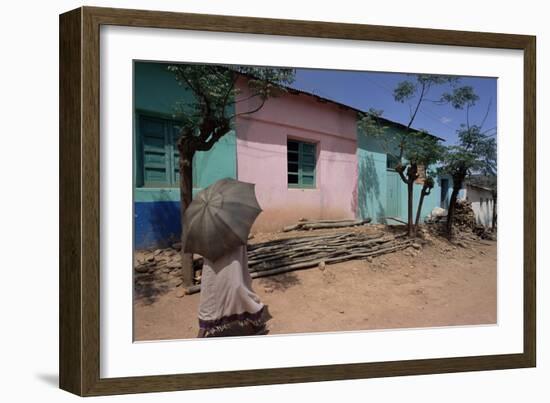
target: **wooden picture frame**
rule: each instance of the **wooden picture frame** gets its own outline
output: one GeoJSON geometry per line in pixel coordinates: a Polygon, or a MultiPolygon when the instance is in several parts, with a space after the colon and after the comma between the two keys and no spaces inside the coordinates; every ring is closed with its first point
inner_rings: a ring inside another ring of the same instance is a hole
{"type": "Polygon", "coordinates": [[[364,25],[191,14],[152,11],[83,7],[60,15],[60,346],[60,388],[78,395],[87,396],[270,384],[320,381],[532,367],[536,365],[536,295],[535,282],[536,226],[535,214],[536,178],[535,141],[536,85],[536,43],[535,36],[364,25]],[[102,25],[160,28],[360,40],[523,50],[524,54],[524,254],[523,354],[511,354],[333,365],[116,378],[100,378],[100,371],[99,243],[100,237],[99,111],[100,29],[102,25]]]}

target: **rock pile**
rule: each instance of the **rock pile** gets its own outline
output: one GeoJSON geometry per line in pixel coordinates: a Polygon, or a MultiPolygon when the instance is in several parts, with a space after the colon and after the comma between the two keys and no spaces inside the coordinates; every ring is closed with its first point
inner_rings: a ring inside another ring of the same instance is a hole
{"type": "Polygon", "coordinates": [[[475,214],[473,210],[470,202],[465,200],[457,200],[455,207],[453,222],[454,227],[462,230],[467,229],[474,230],[476,226],[476,221],[475,214]]]}
{"type": "MultiPolygon", "coordinates": [[[[137,298],[145,297],[150,299],[156,295],[177,287],[183,288],[183,275],[181,269],[181,257],[180,253],[181,247],[181,243],[175,243],[170,248],[152,250],[136,251],[134,258],[134,284],[137,298]]],[[[200,269],[202,266],[202,258],[197,258],[194,260],[195,270],[195,283],[200,282],[200,269]]],[[[177,294],[183,296],[183,292],[177,294]]]]}
{"type": "MultiPolygon", "coordinates": [[[[462,239],[471,239],[469,240],[479,239],[496,240],[496,232],[481,225],[477,224],[475,214],[472,208],[472,203],[466,200],[456,200],[453,222],[453,231],[454,237],[458,242],[462,239]]],[[[447,210],[436,207],[431,213],[425,221],[428,231],[420,231],[426,238],[428,232],[444,236],[446,232],[447,210]]]]}

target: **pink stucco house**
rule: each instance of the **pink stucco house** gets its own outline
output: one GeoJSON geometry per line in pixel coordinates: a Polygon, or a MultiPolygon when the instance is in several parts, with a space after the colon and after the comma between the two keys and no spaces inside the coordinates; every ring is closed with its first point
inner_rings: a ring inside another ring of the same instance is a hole
{"type": "MultiPolygon", "coordinates": [[[[237,176],[239,180],[256,184],[256,194],[264,211],[257,219],[252,231],[275,231],[304,217],[309,219],[356,218],[358,165],[357,158],[357,111],[301,91],[291,90],[281,96],[269,99],[260,111],[250,114],[238,115],[254,108],[258,100],[237,102],[237,117],[235,126],[237,149],[237,176]]],[[[242,85],[242,98],[247,99],[246,86],[242,85]]]]}

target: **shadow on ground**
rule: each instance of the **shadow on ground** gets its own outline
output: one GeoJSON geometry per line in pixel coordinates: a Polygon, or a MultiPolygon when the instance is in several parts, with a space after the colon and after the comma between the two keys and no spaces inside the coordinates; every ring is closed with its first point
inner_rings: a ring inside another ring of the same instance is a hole
{"type": "Polygon", "coordinates": [[[301,284],[301,282],[297,276],[294,273],[290,272],[271,277],[262,278],[260,281],[261,286],[269,287],[277,291],[284,291],[294,286],[301,284]]]}
{"type": "Polygon", "coordinates": [[[159,297],[173,289],[175,287],[170,287],[169,285],[156,282],[156,281],[134,284],[134,300],[139,301],[146,305],[150,305],[157,301],[159,297]]]}

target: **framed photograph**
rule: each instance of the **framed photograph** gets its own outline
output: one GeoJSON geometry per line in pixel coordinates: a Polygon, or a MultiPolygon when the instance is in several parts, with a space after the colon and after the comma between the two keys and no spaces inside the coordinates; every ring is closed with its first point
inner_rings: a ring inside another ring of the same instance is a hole
{"type": "Polygon", "coordinates": [[[84,396],[534,367],[536,363],[535,227],[535,37],[520,35],[84,7],[60,15],[60,388],[84,396]]]}

